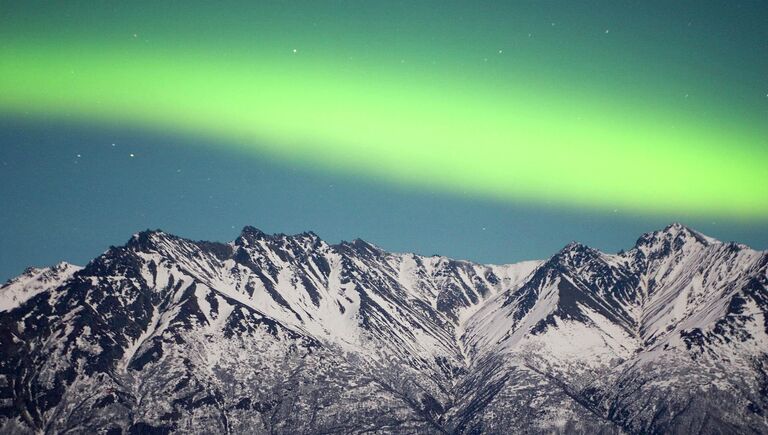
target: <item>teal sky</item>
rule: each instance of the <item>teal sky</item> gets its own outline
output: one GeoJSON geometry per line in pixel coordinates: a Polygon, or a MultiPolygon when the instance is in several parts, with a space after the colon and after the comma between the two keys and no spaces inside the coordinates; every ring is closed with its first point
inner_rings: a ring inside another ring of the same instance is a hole
{"type": "Polygon", "coordinates": [[[312,229],[333,241],[361,236],[388,248],[499,262],[543,257],[574,238],[611,251],[625,247],[641,232],[681,220],[715,236],[765,248],[768,217],[768,12],[765,2],[557,1],[497,2],[421,1],[137,2],[30,2],[0,4],[0,202],[9,205],[0,212],[0,279],[14,275],[26,265],[65,259],[81,262],[139,229],[160,227],[192,238],[229,239],[246,223],[271,231],[295,232],[312,229]],[[57,235],[31,230],[40,226],[58,228],[57,235]]]}

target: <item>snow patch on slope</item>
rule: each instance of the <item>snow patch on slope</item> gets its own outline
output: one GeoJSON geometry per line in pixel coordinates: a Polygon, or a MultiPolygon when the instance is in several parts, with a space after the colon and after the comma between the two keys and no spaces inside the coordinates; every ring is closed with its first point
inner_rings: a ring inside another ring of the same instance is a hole
{"type": "Polygon", "coordinates": [[[10,280],[0,288],[0,312],[13,310],[39,294],[56,288],[65,282],[76,272],[82,268],[65,262],[62,262],[54,266],[43,268],[29,268],[22,275],[10,280]]]}

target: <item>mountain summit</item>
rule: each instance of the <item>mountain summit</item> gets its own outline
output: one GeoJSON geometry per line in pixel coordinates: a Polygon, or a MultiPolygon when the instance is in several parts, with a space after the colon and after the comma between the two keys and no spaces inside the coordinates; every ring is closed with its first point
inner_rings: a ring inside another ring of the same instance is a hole
{"type": "Polygon", "coordinates": [[[271,235],[247,226],[233,243],[189,241],[157,230],[137,233],[123,246],[111,248],[82,268],[64,263],[45,269],[32,268],[0,287],[0,433],[363,433],[763,433],[768,431],[768,254],[734,243],[723,243],[676,223],[662,230],[642,235],[632,249],[613,256],[574,242],[546,260],[504,265],[485,265],[438,256],[390,253],[359,239],[331,246],[312,233],[271,235]]]}

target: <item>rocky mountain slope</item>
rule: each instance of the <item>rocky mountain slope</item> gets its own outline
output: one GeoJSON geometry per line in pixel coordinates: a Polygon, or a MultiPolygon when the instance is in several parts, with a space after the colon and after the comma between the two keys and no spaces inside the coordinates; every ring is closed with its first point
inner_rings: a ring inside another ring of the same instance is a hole
{"type": "Polygon", "coordinates": [[[249,226],[232,243],[194,242],[155,230],[135,234],[124,247],[113,247],[81,269],[64,263],[45,269],[30,269],[0,288],[0,433],[167,433],[172,431],[206,433],[692,433],[768,433],[768,254],[734,243],[722,243],[676,223],[662,230],[641,236],[633,249],[612,256],[573,242],[547,260],[505,265],[482,265],[448,258],[389,253],[361,240],[331,246],[313,234],[269,235],[249,226]]]}

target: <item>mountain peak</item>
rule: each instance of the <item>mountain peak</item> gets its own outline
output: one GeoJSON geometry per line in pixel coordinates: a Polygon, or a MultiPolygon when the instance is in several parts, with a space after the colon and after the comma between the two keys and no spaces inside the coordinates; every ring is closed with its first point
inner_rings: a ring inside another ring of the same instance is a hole
{"type": "Polygon", "coordinates": [[[717,243],[717,240],[689,227],[678,222],[674,222],[663,229],[661,232],[672,235],[683,235],[692,237],[701,243],[707,245],[713,243],[717,243]]]}
{"type": "Polygon", "coordinates": [[[574,254],[578,255],[589,254],[598,252],[597,250],[581,243],[576,241],[571,241],[560,250],[555,256],[561,257],[565,256],[569,257],[574,255],[574,254]]]}
{"type": "Polygon", "coordinates": [[[242,228],[240,236],[236,239],[234,243],[239,246],[245,246],[250,244],[261,240],[265,240],[272,237],[261,230],[252,226],[248,225],[242,228]]]}
{"type": "Polygon", "coordinates": [[[703,243],[708,244],[717,241],[685,225],[678,222],[674,222],[667,226],[659,232],[666,234],[668,234],[676,236],[681,234],[687,236],[693,237],[703,243]]]}
{"type": "Polygon", "coordinates": [[[636,247],[650,246],[659,243],[672,243],[674,247],[678,248],[688,243],[697,243],[706,246],[719,242],[718,240],[703,234],[689,227],[678,222],[674,222],[663,229],[644,234],[636,241],[636,247]]]}
{"type": "Polygon", "coordinates": [[[356,238],[351,241],[341,241],[337,246],[341,248],[344,248],[361,253],[378,254],[384,251],[380,248],[360,238],[356,238]]]}
{"type": "Polygon", "coordinates": [[[148,229],[135,234],[130,238],[126,245],[127,248],[142,251],[148,251],[155,247],[157,240],[166,236],[168,236],[168,234],[159,229],[152,230],[148,229]]]}
{"type": "Polygon", "coordinates": [[[561,252],[578,251],[586,250],[590,250],[591,248],[577,241],[571,241],[563,247],[560,251],[561,252]]]}
{"type": "Polygon", "coordinates": [[[579,267],[599,255],[599,251],[576,241],[572,241],[565,246],[553,256],[551,261],[561,266],[579,267]]]}
{"type": "Polygon", "coordinates": [[[54,270],[57,271],[61,271],[69,269],[74,267],[76,268],[77,266],[72,264],[65,261],[61,261],[50,267],[54,270]]]}
{"type": "Polygon", "coordinates": [[[690,228],[679,222],[672,222],[672,223],[666,226],[663,230],[664,232],[677,231],[686,230],[690,231],[690,228]]]}
{"type": "Polygon", "coordinates": [[[318,241],[322,239],[317,235],[317,234],[312,231],[306,231],[296,235],[296,237],[308,239],[315,241],[318,241]]]}
{"type": "Polygon", "coordinates": [[[255,239],[259,239],[263,238],[267,236],[267,234],[261,230],[255,227],[250,225],[245,225],[241,231],[241,236],[243,236],[255,239]]]}
{"type": "Polygon", "coordinates": [[[286,242],[291,241],[295,242],[317,244],[322,240],[318,235],[311,231],[307,231],[291,235],[282,233],[270,234],[252,226],[248,225],[243,228],[240,235],[235,241],[234,243],[239,246],[246,245],[259,241],[264,241],[277,242],[282,241],[286,242]]]}

